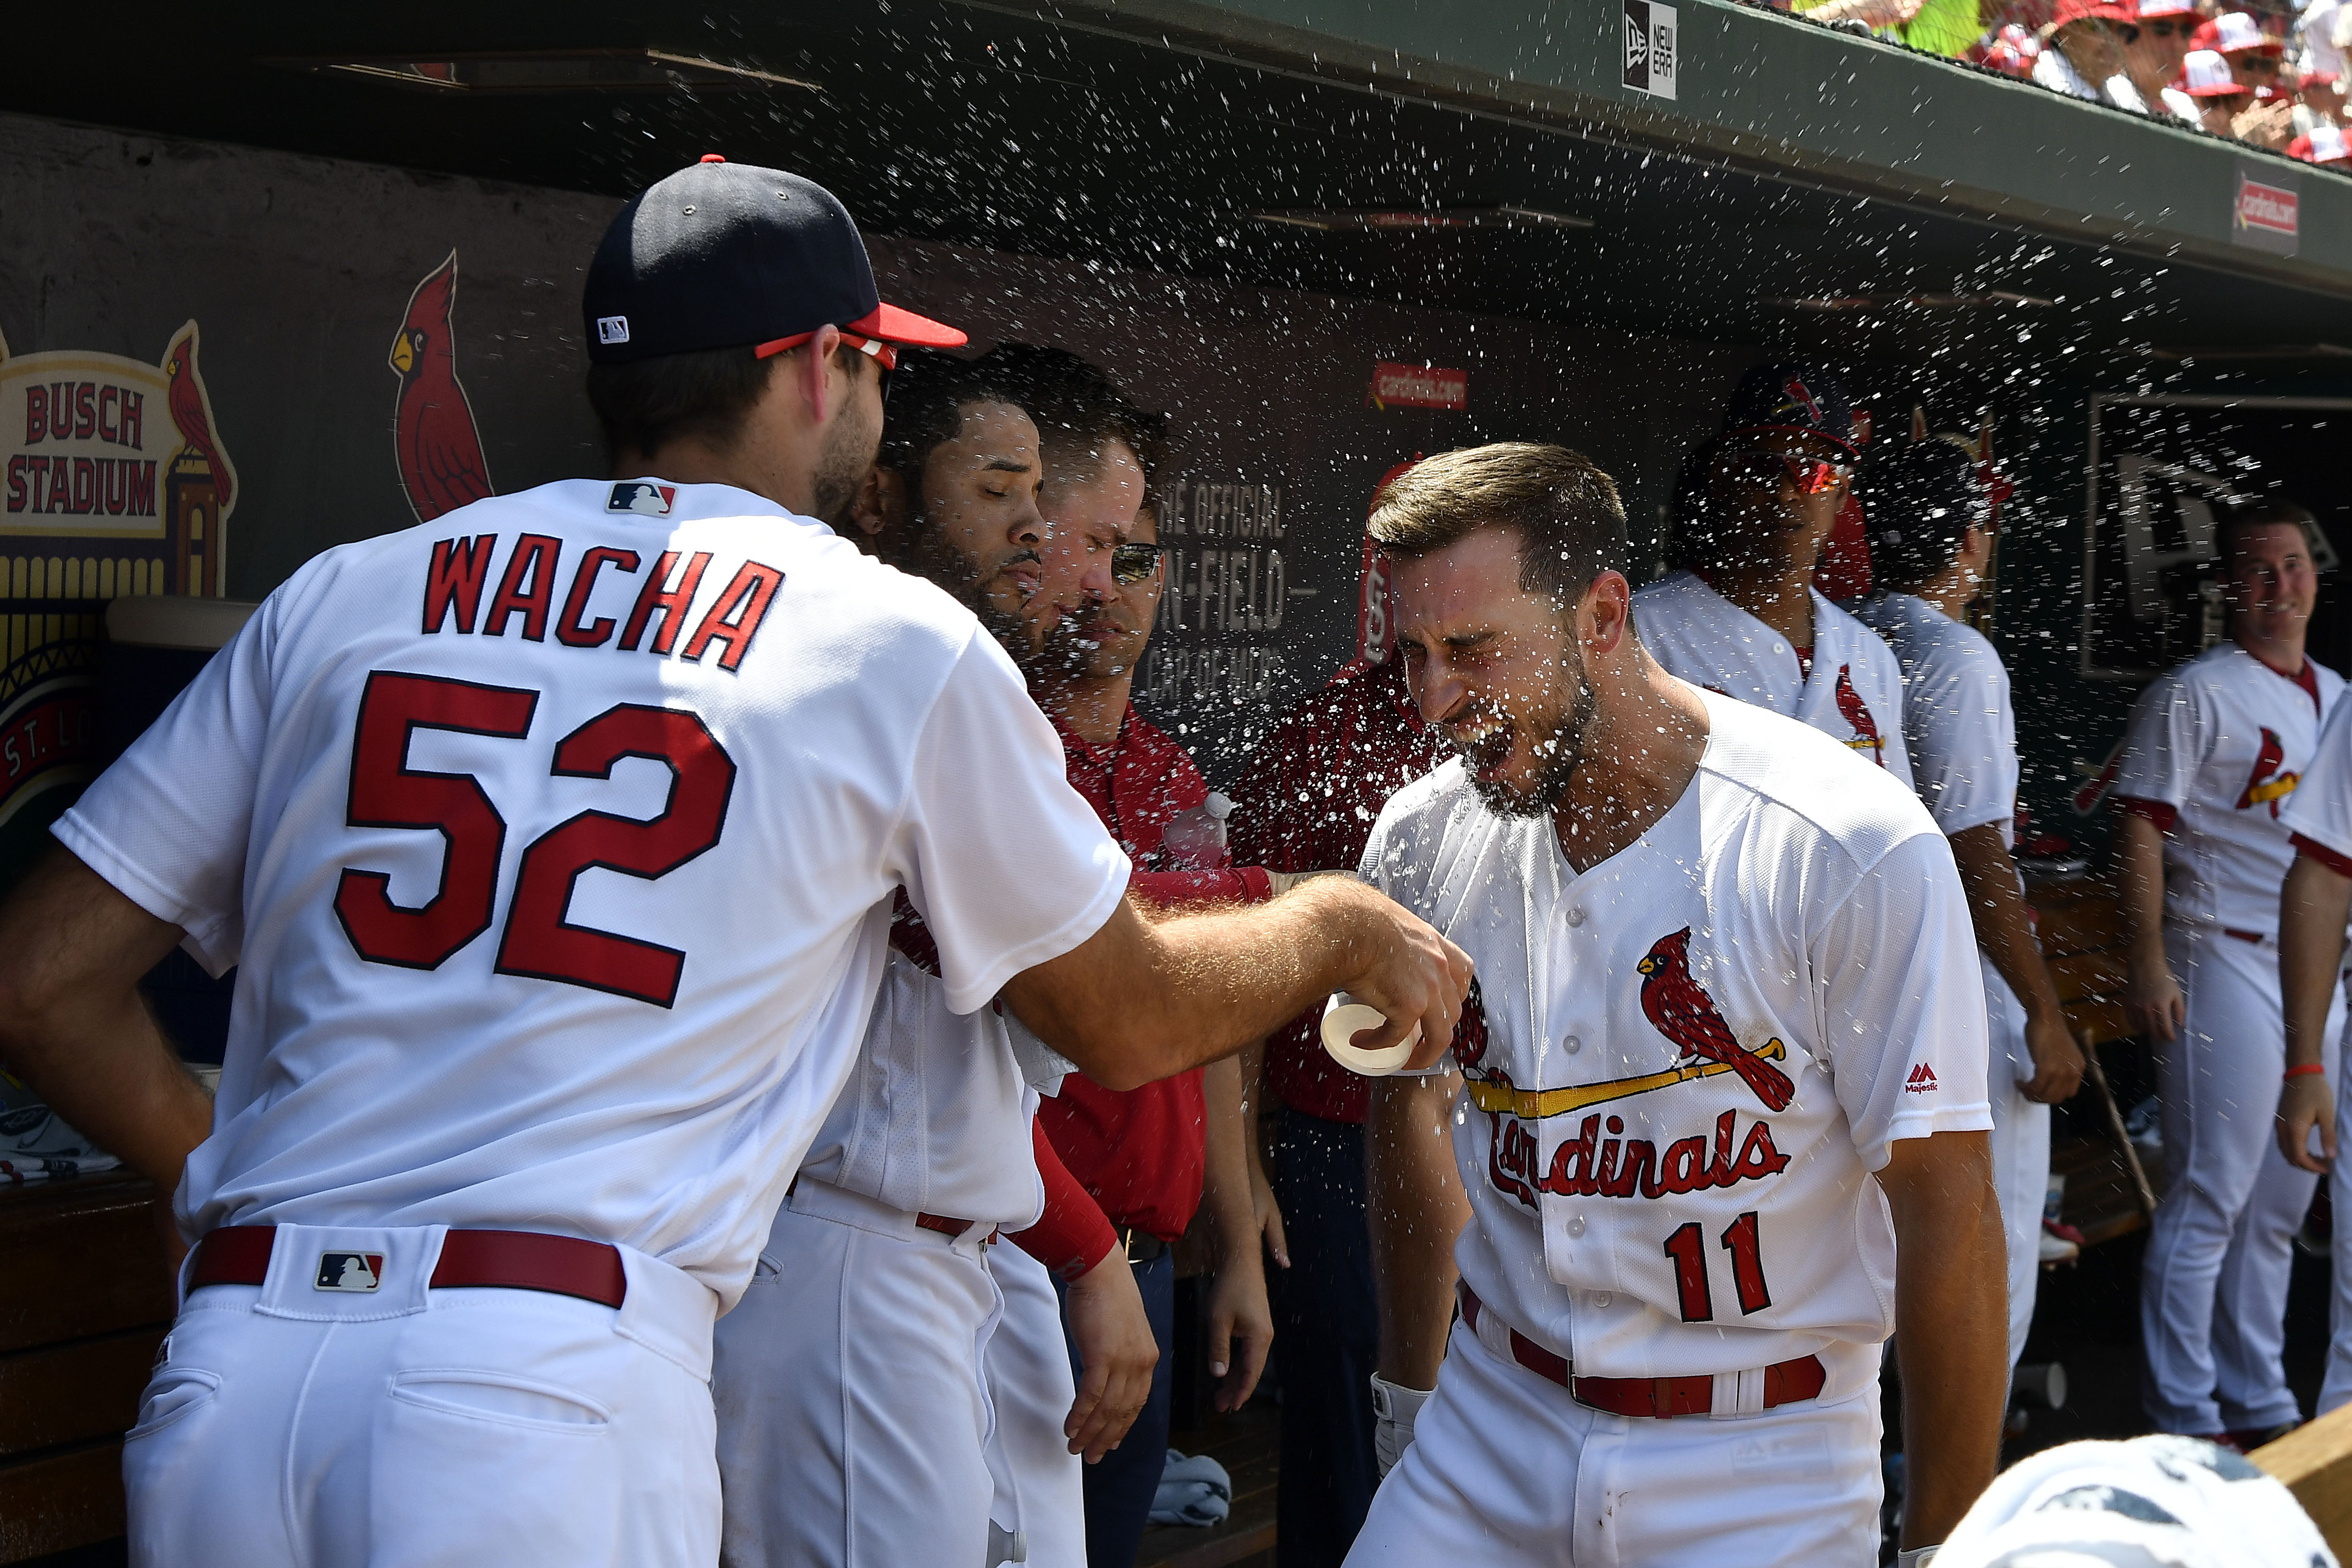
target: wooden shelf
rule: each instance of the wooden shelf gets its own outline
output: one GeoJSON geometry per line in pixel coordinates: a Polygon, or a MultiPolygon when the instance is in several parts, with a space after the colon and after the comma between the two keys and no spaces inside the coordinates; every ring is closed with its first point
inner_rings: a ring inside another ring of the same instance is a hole
{"type": "Polygon", "coordinates": [[[1257,1568],[1260,1557],[1269,1563],[1276,1539],[1276,1490],[1279,1440],[1279,1413],[1271,1401],[1259,1401],[1232,1415],[1213,1415],[1201,1429],[1171,1435],[1171,1446],[1189,1455],[1206,1454],[1224,1467],[1234,1483],[1233,1509],[1226,1521],[1214,1527],[1159,1526],[1147,1531],[1135,1562],[1139,1568],[1257,1568]]]}

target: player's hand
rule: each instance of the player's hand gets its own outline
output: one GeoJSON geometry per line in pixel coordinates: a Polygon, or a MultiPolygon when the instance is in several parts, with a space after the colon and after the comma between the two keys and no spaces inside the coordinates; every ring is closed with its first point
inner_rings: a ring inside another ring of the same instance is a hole
{"type": "Polygon", "coordinates": [[[1328,901],[1335,918],[1349,920],[1352,950],[1364,964],[1343,987],[1351,996],[1376,1008],[1387,1021],[1381,1027],[1359,1032],[1351,1042],[1358,1049],[1381,1051],[1402,1042],[1418,1024],[1423,1036],[1407,1066],[1415,1069],[1432,1067],[1448,1049],[1475,968],[1469,955],[1416,916],[1372,889],[1351,879],[1332,878],[1314,881],[1301,894],[1328,901]]]}
{"type": "Polygon", "coordinates": [[[1076,1399],[1064,1426],[1070,1452],[1096,1464],[1123,1439],[1149,1397],[1159,1350],[1124,1251],[1114,1247],[1098,1265],[1068,1287],[1064,1310],[1082,1368],[1076,1399]]]}
{"type": "Polygon", "coordinates": [[[2071,1099],[2078,1090],[2086,1068],[2084,1056],[2062,1012],[2027,1019],[2026,1042],[2035,1071],[2033,1077],[2020,1087],[2026,1100],[2054,1105],[2071,1099]]]}
{"type": "Polygon", "coordinates": [[[1262,1262],[1254,1233],[1220,1262],[1209,1296],[1206,1327],[1206,1359],[1210,1374],[1219,1381],[1214,1405],[1219,1412],[1237,1411],[1247,1402],[1262,1374],[1274,1333],[1262,1262]]]}
{"type": "Polygon", "coordinates": [[[2336,1156],[2335,1094],[2327,1078],[2319,1074],[2303,1074],[2286,1079],[2283,1085],[2276,1119],[2276,1130],[2282,1153],[2290,1163],[2306,1171],[2325,1173],[2336,1156]],[[2309,1152],[2313,1131],[2317,1131],[2320,1152],[2316,1157],[2309,1152]]]}
{"type": "Polygon", "coordinates": [[[2124,997],[2126,1017],[2133,1030],[2156,1043],[2172,1043],[2185,1026],[2186,997],[2168,964],[2145,965],[2136,963],[2131,965],[2124,997]]]}

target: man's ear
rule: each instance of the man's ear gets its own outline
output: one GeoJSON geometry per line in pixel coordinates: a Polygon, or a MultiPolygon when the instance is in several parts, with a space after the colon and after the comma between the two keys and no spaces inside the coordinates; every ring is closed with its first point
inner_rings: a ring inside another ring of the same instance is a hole
{"type": "Polygon", "coordinates": [[[880,553],[879,545],[885,532],[902,538],[906,518],[906,492],[903,478],[894,470],[876,465],[861,483],[850,506],[850,516],[863,536],[855,542],[870,553],[880,553]]]}
{"type": "Polygon", "coordinates": [[[1576,616],[1580,638],[1591,654],[1604,657],[1616,653],[1627,641],[1631,631],[1630,584],[1622,574],[1612,570],[1601,573],[1588,586],[1576,616]]]}

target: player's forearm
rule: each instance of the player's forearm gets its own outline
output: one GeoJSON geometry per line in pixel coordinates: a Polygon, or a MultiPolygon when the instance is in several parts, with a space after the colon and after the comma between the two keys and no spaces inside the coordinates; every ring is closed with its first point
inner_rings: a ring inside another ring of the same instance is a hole
{"type": "Polygon", "coordinates": [[[69,854],[58,848],[30,873],[0,910],[0,1060],[78,1131],[165,1188],[176,1188],[186,1156],[210,1131],[211,1100],[180,1064],[137,991],[137,983],[182,937],[178,929],[145,914],[69,854]]]}
{"type": "Polygon", "coordinates": [[[1903,1393],[1906,1482],[1901,1545],[1906,1549],[1941,1542],[1996,1473],[2007,1364],[2006,1251],[1985,1132],[1946,1132],[1901,1142],[1879,1178],[1887,1194],[1897,1238],[1896,1338],[1903,1393]]]}
{"type": "Polygon", "coordinates": [[[1242,1067],[1237,1059],[1229,1058],[1208,1065],[1203,1073],[1205,1138],[1202,1209],[1213,1230],[1221,1273],[1227,1267],[1258,1265],[1257,1237],[1249,1176],[1242,1067]]]}
{"type": "Polygon", "coordinates": [[[1950,841],[1969,904],[1979,944],[2032,1017],[2055,1015],[2060,1009],[2059,998],[2033,934],[2013,862],[1996,825],[1986,825],[1954,835],[1950,841]]]}
{"type": "Polygon", "coordinates": [[[1265,903],[1202,914],[1153,917],[1129,900],[1081,948],[1013,977],[1003,994],[1024,1023],[1106,1088],[1129,1089],[1232,1054],[1343,988],[1388,987],[1396,997],[1368,996],[1393,1016],[1437,1018],[1444,1029],[1429,1029],[1422,1049],[1433,1059],[1442,1049],[1468,983],[1467,961],[1426,926],[1376,891],[1349,879],[1318,879],[1265,903]]]}
{"type": "Polygon", "coordinates": [[[2308,855],[2297,855],[2282,889],[2279,932],[2279,964],[2284,1010],[2286,1063],[2290,1066],[2320,1064],[2326,1046],[2326,1023],[2343,956],[2347,913],[2352,913],[2352,881],[2308,855]]]}
{"type": "Polygon", "coordinates": [[[2165,963],[2162,935],[2163,880],[2163,834],[2154,823],[2134,813],[2124,813],[2118,825],[2117,844],[2118,901],[2125,927],[2130,960],[2135,966],[2161,966],[2165,963]]]}
{"type": "Polygon", "coordinates": [[[1383,1378],[1404,1387],[1427,1390],[1434,1386],[1452,1317],[1455,1280],[1454,1245],[1471,1215],[1453,1164],[1451,1111],[1461,1080],[1451,1071],[1434,1078],[1388,1078],[1373,1083],[1367,1130],[1368,1206],[1380,1324],[1377,1370],[1383,1378]]]}

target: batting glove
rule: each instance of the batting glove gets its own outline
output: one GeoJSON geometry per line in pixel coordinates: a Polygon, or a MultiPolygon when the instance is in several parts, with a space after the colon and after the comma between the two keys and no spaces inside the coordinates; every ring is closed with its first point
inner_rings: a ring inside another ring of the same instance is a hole
{"type": "Polygon", "coordinates": [[[1375,1423],[1375,1445],[1377,1475],[1383,1479],[1412,1443],[1415,1420],[1434,1390],[1418,1390],[1393,1384],[1374,1373],[1370,1378],[1375,1423]]]}

